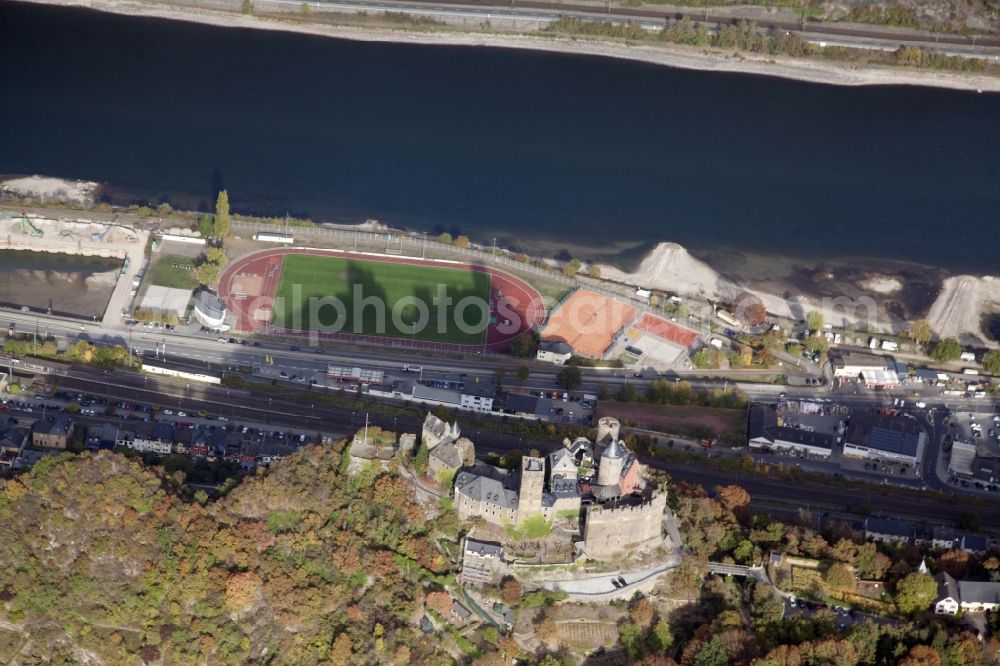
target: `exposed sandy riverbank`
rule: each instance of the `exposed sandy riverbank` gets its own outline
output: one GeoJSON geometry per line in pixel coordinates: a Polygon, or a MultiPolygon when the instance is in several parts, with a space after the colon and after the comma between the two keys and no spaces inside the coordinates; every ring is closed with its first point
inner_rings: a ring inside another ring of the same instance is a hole
{"type": "Polygon", "coordinates": [[[92,206],[99,188],[99,183],[84,181],[75,181],[35,175],[36,176],[14,178],[0,181],[0,195],[9,196],[34,200],[40,203],[62,202],[84,206],[92,206]]]}
{"type": "Polygon", "coordinates": [[[856,67],[831,62],[749,54],[736,54],[719,50],[673,45],[629,45],[607,41],[552,36],[466,32],[444,26],[432,31],[411,31],[374,26],[360,27],[305,23],[302,16],[292,14],[281,20],[213,10],[201,7],[181,7],[131,0],[21,0],[43,4],[83,7],[120,14],[164,18],[219,26],[278,30],[362,41],[395,42],[418,44],[502,47],[627,59],[687,69],[765,75],[835,85],[911,85],[1000,92],[1000,78],[982,75],[897,68],[856,67]]]}
{"type": "Polygon", "coordinates": [[[720,256],[714,265],[732,267],[724,273],[675,243],[659,243],[641,262],[634,271],[628,272],[611,265],[600,265],[602,277],[638,287],[659,289],[684,296],[719,302],[730,302],[745,291],[760,297],[769,313],[800,320],[810,309],[822,312],[826,320],[840,327],[864,322],[880,331],[898,333],[906,330],[908,320],[928,317],[935,332],[942,337],[955,337],[968,345],[1000,347],[981,330],[986,315],[1000,311],[1000,277],[948,276],[942,270],[899,262],[895,273],[887,266],[891,261],[877,262],[878,271],[868,268],[864,259],[841,265],[825,262],[810,266],[781,257],[744,255],[738,257],[720,256]]]}

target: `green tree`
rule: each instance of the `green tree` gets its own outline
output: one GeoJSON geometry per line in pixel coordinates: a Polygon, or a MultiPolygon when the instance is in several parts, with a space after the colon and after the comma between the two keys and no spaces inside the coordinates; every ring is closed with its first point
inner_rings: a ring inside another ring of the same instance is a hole
{"type": "Polygon", "coordinates": [[[856,588],[856,580],[854,572],[848,564],[838,562],[831,565],[828,569],[824,577],[827,584],[834,589],[842,591],[854,591],[856,588]]]}
{"type": "Polygon", "coordinates": [[[205,258],[205,262],[208,263],[214,264],[220,267],[224,266],[228,262],[228,258],[223,250],[219,248],[210,247],[206,249],[205,258]]]}
{"type": "Polygon", "coordinates": [[[565,366],[556,374],[556,383],[567,391],[573,390],[582,384],[582,373],[579,367],[575,366],[565,366]]]}
{"type": "Polygon", "coordinates": [[[516,376],[518,383],[522,383],[526,381],[529,377],[531,373],[530,367],[526,364],[521,364],[518,368],[516,372],[516,376]]]}
{"type": "Polygon", "coordinates": [[[619,626],[619,640],[622,647],[632,659],[637,659],[642,655],[643,651],[642,631],[636,623],[632,622],[625,622],[619,626]]]}
{"type": "Polygon", "coordinates": [[[221,190],[217,196],[214,230],[214,236],[220,239],[224,238],[228,235],[230,226],[230,212],[229,199],[227,190],[221,190]]]}
{"type": "Polygon", "coordinates": [[[810,335],[806,340],[805,345],[806,350],[812,353],[817,353],[821,354],[826,353],[829,349],[829,340],[823,335],[819,334],[810,335]]]}
{"type": "Polygon", "coordinates": [[[982,359],[982,364],[988,373],[995,376],[1000,375],[1000,351],[994,351],[987,352],[982,359]]]}
{"type": "Polygon", "coordinates": [[[896,586],[895,599],[896,604],[900,611],[906,614],[911,614],[926,610],[936,597],[937,593],[937,584],[933,577],[927,574],[917,573],[911,573],[899,581],[896,586]]]}
{"type": "Polygon", "coordinates": [[[632,402],[636,400],[638,396],[637,390],[633,384],[626,383],[617,391],[616,400],[623,402],[632,402]]]}
{"type": "Polygon", "coordinates": [[[415,471],[419,474],[424,474],[427,470],[429,459],[429,450],[425,445],[421,444],[414,458],[413,465],[415,471]]]}
{"type": "Polygon", "coordinates": [[[172,207],[169,203],[165,202],[160,204],[157,208],[157,213],[162,217],[166,217],[172,215],[173,211],[172,207]]]}
{"type": "Polygon", "coordinates": [[[571,277],[575,276],[579,271],[583,263],[578,259],[574,258],[565,264],[563,268],[563,272],[566,276],[571,277]]]}
{"type": "Polygon", "coordinates": [[[201,284],[206,285],[210,285],[214,284],[218,281],[220,273],[220,268],[217,264],[211,263],[204,263],[194,268],[194,272],[196,277],[201,284]]]}
{"type": "Polygon", "coordinates": [[[438,237],[438,241],[444,244],[449,245],[453,244],[453,239],[451,234],[447,232],[442,232],[438,237]]]}
{"type": "Polygon", "coordinates": [[[911,323],[907,332],[909,337],[918,345],[925,345],[930,341],[932,333],[930,322],[926,319],[920,319],[911,323]]]}
{"type": "Polygon", "coordinates": [[[242,14],[249,15],[253,13],[253,5],[251,0],[243,0],[242,7],[242,14]]]}
{"type": "Polygon", "coordinates": [[[697,653],[693,661],[694,666],[728,666],[729,662],[729,658],[718,634],[715,634],[710,640],[705,643],[697,653]]]}
{"type": "Polygon", "coordinates": [[[650,633],[648,641],[650,650],[655,653],[661,653],[665,652],[673,646],[674,640],[670,627],[665,619],[660,618],[656,623],[650,633]]]}
{"type": "Polygon", "coordinates": [[[524,358],[535,356],[538,348],[538,343],[534,336],[526,333],[518,336],[511,342],[511,351],[513,355],[524,358]]]}
{"type": "Polygon", "coordinates": [[[591,264],[588,269],[588,274],[591,278],[598,279],[601,277],[601,271],[600,267],[595,264],[591,264]]]}
{"type": "Polygon", "coordinates": [[[815,332],[821,330],[824,324],[824,318],[821,312],[815,311],[809,311],[806,316],[806,320],[807,326],[810,332],[815,332]]]}
{"type": "Polygon", "coordinates": [[[206,213],[199,217],[197,228],[202,237],[206,239],[210,238],[214,235],[215,225],[215,220],[213,215],[206,213]]]}
{"type": "Polygon", "coordinates": [[[945,338],[938,341],[931,353],[932,358],[940,362],[948,362],[956,360],[960,357],[962,352],[960,344],[953,338],[945,338]]]}

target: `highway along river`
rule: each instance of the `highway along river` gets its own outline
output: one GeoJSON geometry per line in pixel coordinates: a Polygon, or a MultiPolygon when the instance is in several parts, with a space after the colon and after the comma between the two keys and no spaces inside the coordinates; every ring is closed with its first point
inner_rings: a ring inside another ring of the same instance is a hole
{"type": "Polygon", "coordinates": [[[617,241],[673,240],[694,248],[717,245],[806,257],[889,256],[965,271],[994,271],[1000,239],[1000,95],[905,87],[836,88],[764,77],[685,71],[625,61],[514,50],[351,42],[289,33],[230,29],[16,3],[1,3],[0,73],[0,173],[49,175],[102,181],[111,199],[207,207],[219,185],[229,189],[235,210],[351,222],[372,218],[411,229],[460,231],[488,244],[495,235],[527,249],[546,239],[607,248],[617,241]]]}

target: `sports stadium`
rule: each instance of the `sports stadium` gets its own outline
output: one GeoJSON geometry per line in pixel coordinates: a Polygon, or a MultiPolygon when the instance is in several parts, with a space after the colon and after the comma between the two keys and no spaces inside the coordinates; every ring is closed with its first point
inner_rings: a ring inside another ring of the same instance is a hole
{"type": "Polygon", "coordinates": [[[458,262],[325,249],[279,248],[254,252],[230,263],[221,277],[219,293],[235,317],[234,331],[326,340],[457,351],[478,350],[502,351],[517,336],[538,328],[545,319],[545,308],[538,292],[521,279],[492,267],[458,262]]]}

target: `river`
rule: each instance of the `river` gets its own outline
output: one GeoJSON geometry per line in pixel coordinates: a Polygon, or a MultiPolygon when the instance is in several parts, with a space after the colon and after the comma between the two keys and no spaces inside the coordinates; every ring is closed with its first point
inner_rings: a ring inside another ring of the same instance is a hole
{"type": "Polygon", "coordinates": [[[627,61],[502,49],[355,42],[280,32],[233,29],[7,2],[0,4],[1,43],[0,173],[33,173],[102,181],[110,199],[207,208],[219,186],[228,188],[235,211],[312,217],[317,220],[355,222],[369,218],[411,229],[458,232],[527,249],[567,247],[578,254],[639,250],[659,240],[675,241],[695,249],[725,247],[807,258],[882,257],[926,263],[961,272],[996,271],[1000,238],[1000,95],[911,87],[843,88],[746,75],[686,71],[627,61]]]}

